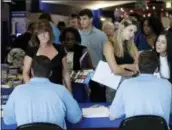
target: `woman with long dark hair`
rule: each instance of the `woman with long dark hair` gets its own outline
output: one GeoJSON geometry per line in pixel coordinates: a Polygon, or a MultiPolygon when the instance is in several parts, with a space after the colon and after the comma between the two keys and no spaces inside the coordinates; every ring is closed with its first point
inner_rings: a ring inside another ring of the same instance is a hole
{"type": "Polygon", "coordinates": [[[155,17],[148,17],[150,18],[145,18],[141,24],[141,31],[135,36],[135,40],[134,40],[137,47],[139,51],[148,50],[154,49],[156,40],[159,35],[164,29],[162,24],[159,18],[155,17]]]}
{"type": "Polygon", "coordinates": [[[170,30],[165,32],[164,32],[160,34],[157,40],[156,45],[156,51],[159,55],[159,72],[161,77],[167,79],[172,83],[172,31],[170,30]]]}
{"type": "Polygon", "coordinates": [[[31,40],[31,41],[28,47],[24,61],[24,66],[23,73],[24,81],[27,82],[30,80],[30,76],[31,68],[32,61],[35,56],[43,55],[48,57],[51,61],[53,66],[52,73],[49,79],[50,79],[51,82],[58,84],[63,84],[63,80],[66,87],[67,87],[69,91],[73,91],[71,89],[70,76],[68,70],[66,55],[66,53],[64,48],[62,45],[53,43],[54,37],[52,29],[50,24],[49,21],[45,20],[39,20],[35,25],[33,34],[31,40]]]}

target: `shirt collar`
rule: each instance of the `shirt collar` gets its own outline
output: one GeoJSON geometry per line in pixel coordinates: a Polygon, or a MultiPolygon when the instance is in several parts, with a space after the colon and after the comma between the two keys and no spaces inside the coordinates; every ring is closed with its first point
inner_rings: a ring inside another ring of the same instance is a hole
{"type": "Polygon", "coordinates": [[[93,25],[92,28],[89,32],[83,31],[81,30],[80,32],[84,35],[88,35],[94,32],[96,32],[96,29],[93,25]]]}
{"type": "Polygon", "coordinates": [[[39,77],[35,77],[31,79],[30,82],[41,82],[41,83],[45,82],[49,82],[51,81],[47,78],[39,77]]]}
{"type": "Polygon", "coordinates": [[[139,74],[140,77],[154,77],[154,75],[152,74],[139,74]]]}

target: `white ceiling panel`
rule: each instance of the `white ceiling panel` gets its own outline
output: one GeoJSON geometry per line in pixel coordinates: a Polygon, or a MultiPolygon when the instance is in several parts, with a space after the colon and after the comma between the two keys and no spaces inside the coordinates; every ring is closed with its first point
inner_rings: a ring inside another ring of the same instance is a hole
{"type": "Polygon", "coordinates": [[[130,3],[134,3],[136,1],[134,0],[123,1],[119,0],[109,1],[108,0],[100,1],[96,0],[98,1],[94,0],[42,0],[40,1],[45,3],[60,4],[69,5],[71,6],[83,8],[96,9],[109,7],[121,5],[130,3]]]}

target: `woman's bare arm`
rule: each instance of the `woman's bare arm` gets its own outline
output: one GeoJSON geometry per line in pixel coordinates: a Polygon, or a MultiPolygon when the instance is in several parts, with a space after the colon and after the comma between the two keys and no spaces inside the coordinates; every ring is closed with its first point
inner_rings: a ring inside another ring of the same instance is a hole
{"type": "Polygon", "coordinates": [[[67,88],[71,93],[72,91],[71,82],[70,78],[70,74],[69,74],[67,60],[65,56],[62,60],[63,68],[62,73],[63,71],[63,77],[64,83],[67,88]]]}
{"type": "Polygon", "coordinates": [[[28,56],[25,56],[24,61],[23,74],[24,81],[25,83],[29,81],[30,79],[31,66],[32,62],[32,58],[28,56]]]}
{"type": "Polygon", "coordinates": [[[125,64],[121,65],[118,65],[116,62],[114,54],[114,50],[112,44],[109,42],[107,42],[104,46],[104,55],[106,59],[106,60],[108,63],[113,73],[123,76],[131,76],[135,74],[135,72],[131,71],[129,71],[125,70],[125,66],[126,68],[125,64]]]}

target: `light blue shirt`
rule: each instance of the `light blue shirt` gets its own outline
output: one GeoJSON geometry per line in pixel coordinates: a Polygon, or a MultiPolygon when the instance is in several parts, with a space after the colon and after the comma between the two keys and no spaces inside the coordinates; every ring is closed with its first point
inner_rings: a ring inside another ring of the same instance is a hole
{"type": "Polygon", "coordinates": [[[76,123],[81,120],[82,114],[81,110],[78,105],[78,104],[74,99],[67,89],[64,86],[55,84],[50,82],[48,79],[44,78],[33,78],[26,84],[24,84],[16,87],[10,96],[8,101],[4,108],[3,117],[5,124],[17,124],[17,126],[19,126],[25,124],[36,122],[46,122],[56,124],[60,126],[61,128],[66,129],[66,126],[65,119],[72,123],[76,123]]]}
{"type": "Polygon", "coordinates": [[[49,24],[51,25],[54,37],[54,39],[53,43],[58,44],[60,44],[60,40],[59,39],[60,35],[60,31],[56,26],[55,24],[51,23],[49,24]]]}
{"type": "Polygon", "coordinates": [[[149,74],[141,74],[140,76],[133,78],[124,80],[120,86],[110,107],[110,116],[113,118],[119,118],[125,115],[126,117],[130,117],[140,115],[155,115],[163,117],[167,122],[169,124],[170,111],[171,97],[171,88],[172,86],[170,82],[165,79],[161,79],[149,74]]]}
{"type": "Polygon", "coordinates": [[[94,67],[96,67],[99,61],[102,60],[103,60],[103,49],[105,42],[109,41],[108,40],[107,35],[106,37],[105,33],[94,27],[93,27],[91,31],[89,32],[80,31],[81,38],[82,40],[81,44],[87,47],[89,53],[94,67]]]}

